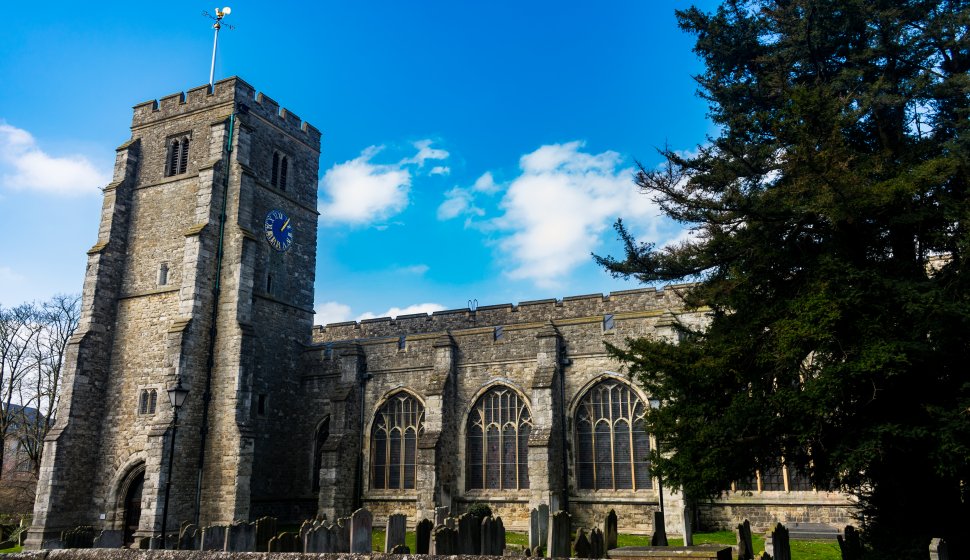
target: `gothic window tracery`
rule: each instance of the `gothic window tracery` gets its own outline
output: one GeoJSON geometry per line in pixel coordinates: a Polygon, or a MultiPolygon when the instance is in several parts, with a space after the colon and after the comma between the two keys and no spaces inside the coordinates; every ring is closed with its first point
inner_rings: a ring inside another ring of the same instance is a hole
{"type": "Polygon", "coordinates": [[[649,435],[644,428],[643,422],[647,409],[645,404],[629,386],[617,380],[609,379],[594,385],[583,397],[578,406],[575,418],[576,430],[577,474],[579,488],[601,490],[638,490],[652,487],[649,457],[650,448],[649,435]]]}
{"type": "Polygon", "coordinates": [[[466,433],[466,489],[529,489],[528,460],[528,441],[532,426],[531,415],[526,405],[515,391],[503,386],[497,386],[490,389],[479,398],[469,415],[466,433]]]}
{"type": "Polygon", "coordinates": [[[417,440],[424,430],[424,409],[420,402],[413,396],[405,392],[400,392],[388,399],[377,412],[373,425],[371,437],[371,488],[376,489],[415,489],[417,440]]]}

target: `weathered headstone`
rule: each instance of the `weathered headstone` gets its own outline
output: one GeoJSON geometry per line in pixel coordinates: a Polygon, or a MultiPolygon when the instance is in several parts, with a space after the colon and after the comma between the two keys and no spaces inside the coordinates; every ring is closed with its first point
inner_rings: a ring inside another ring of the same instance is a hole
{"type": "Polygon", "coordinates": [[[791,560],[789,540],[789,534],[787,529],[782,523],[777,523],[773,529],[766,538],[765,545],[765,552],[769,554],[774,560],[791,560]]]}
{"type": "Polygon", "coordinates": [[[441,556],[452,555],[457,554],[457,545],[458,535],[457,531],[449,527],[443,525],[436,528],[432,534],[433,549],[430,554],[441,556]]]}
{"type": "Polygon", "coordinates": [[[206,551],[222,551],[225,549],[226,537],[226,526],[208,526],[203,529],[202,536],[201,550],[206,551]]]}
{"type": "Polygon", "coordinates": [[[536,545],[540,547],[544,550],[547,548],[548,544],[549,520],[550,516],[549,507],[547,504],[539,504],[535,509],[537,513],[537,529],[538,541],[536,545]]]}
{"type": "Polygon", "coordinates": [[[434,511],[434,526],[437,527],[445,524],[445,519],[449,516],[450,508],[446,506],[436,507],[434,511]]]}
{"type": "Polygon", "coordinates": [[[467,513],[459,516],[458,521],[458,554],[476,555],[481,553],[481,520],[476,516],[467,513]]]}
{"type": "Polygon", "coordinates": [[[429,554],[431,539],[431,535],[434,525],[432,521],[427,519],[424,519],[416,525],[416,547],[415,554],[429,554]]]}
{"type": "Polygon", "coordinates": [[[501,556],[505,554],[506,534],[504,524],[501,517],[495,517],[496,534],[495,539],[492,545],[493,550],[497,551],[497,555],[501,556]]]}
{"type": "Polygon", "coordinates": [[[320,523],[309,530],[305,536],[304,545],[304,553],[328,553],[333,552],[334,544],[334,527],[324,523],[320,523]]]}
{"type": "Polygon", "coordinates": [[[388,553],[393,554],[402,554],[406,555],[410,554],[410,549],[407,545],[403,544],[398,544],[388,553]]]}
{"type": "Polygon", "coordinates": [[[614,509],[611,509],[604,520],[603,529],[606,550],[611,550],[617,548],[618,522],[617,515],[614,509]]]}
{"type": "Polygon", "coordinates": [[[843,560],[861,560],[863,551],[861,540],[859,534],[854,527],[850,525],[845,527],[843,535],[838,535],[837,538],[843,560]]]}
{"type": "Polygon", "coordinates": [[[584,528],[580,528],[573,543],[574,558],[591,558],[591,545],[584,528]]]}
{"type": "Polygon", "coordinates": [[[605,540],[603,532],[598,528],[594,527],[590,532],[589,538],[591,553],[591,558],[604,558],[606,555],[605,540]]]}
{"type": "Polygon", "coordinates": [[[283,532],[270,540],[269,545],[270,552],[301,552],[298,541],[299,537],[298,532],[283,532]]]}
{"type": "Polygon", "coordinates": [[[225,550],[233,552],[256,552],[256,527],[253,523],[237,522],[228,527],[226,533],[225,550]]]}
{"type": "Polygon", "coordinates": [[[277,522],[276,518],[268,517],[264,517],[256,520],[256,552],[268,552],[269,540],[276,536],[276,530],[277,522]]]}
{"type": "Polygon", "coordinates": [[[350,535],[350,553],[366,553],[368,554],[372,552],[372,515],[366,508],[362,508],[355,511],[351,516],[350,535]]]}
{"type": "Polygon", "coordinates": [[[182,526],[179,536],[178,545],[178,550],[198,550],[200,545],[200,536],[198,532],[198,528],[193,524],[189,523],[182,526]]]}
{"type": "Polygon", "coordinates": [[[123,534],[123,530],[102,530],[94,540],[93,543],[93,548],[120,548],[124,545],[123,534]]]}
{"type": "Polygon", "coordinates": [[[314,520],[305,520],[301,525],[298,534],[298,540],[300,544],[304,543],[307,534],[314,526],[314,520]]]}
{"type": "Polygon", "coordinates": [[[405,537],[407,526],[407,517],[403,514],[393,514],[388,516],[385,535],[385,547],[384,552],[389,553],[396,547],[405,543],[405,537]]]}
{"type": "Polygon", "coordinates": [[[571,517],[568,512],[560,510],[552,514],[549,526],[548,549],[548,556],[552,558],[568,558],[570,555],[571,517]]]}
{"type": "Polygon", "coordinates": [[[651,541],[651,546],[668,546],[668,542],[665,529],[665,524],[664,513],[660,511],[654,511],[654,529],[651,541]]]}
{"type": "Polygon", "coordinates": [[[738,560],[754,560],[754,554],[751,530],[749,521],[745,518],[744,522],[737,526],[737,536],[738,560]]]}
{"type": "Polygon", "coordinates": [[[490,515],[482,519],[480,526],[480,535],[481,549],[480,554],[484,556],[494,556],[497,554],[493,551],[492,547],[495,537],[495,525],[494,518],[490,515]]]}
{"type": "Polygon", "coordinates": [[[334,552],[340,552],[345,553],[350,552],[350,538],[351,522],[350,518],[339,518],[334,529],[334,552]]]}
{"type": "Polygon", "coordinates": [[[64,548],[92,548],[94,543],[95,533],[94,527],[90,526],[79,526],[61,533],[61,540],[64,548]]]}
{"type": "Polygon", "coordinates": [[[948,547],[945,540],[941,538],[933,538],[929,546],[929,552],[930,560],[949,560],[949,556],[948,547]]]}

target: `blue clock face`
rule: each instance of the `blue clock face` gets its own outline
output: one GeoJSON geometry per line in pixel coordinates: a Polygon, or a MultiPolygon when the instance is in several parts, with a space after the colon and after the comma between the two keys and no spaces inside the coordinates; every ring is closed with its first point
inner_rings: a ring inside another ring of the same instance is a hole
{"type": "Polygon", "coordinates": [[[283,211],[276,209],[272,209],[267,215],[264,222],[264,230],[265,236],[269,244],[276,250],[282,252],[287,250],[292,244],[294,233],[294,228],[289,217],[283,211]]]}

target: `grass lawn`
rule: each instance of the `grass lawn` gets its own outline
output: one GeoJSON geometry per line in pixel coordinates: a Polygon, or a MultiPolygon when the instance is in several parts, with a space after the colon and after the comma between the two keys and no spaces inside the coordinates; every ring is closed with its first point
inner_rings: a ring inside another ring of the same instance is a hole
{"type": "MultiPolygon", "coordinates": [[[[798,560],[841,560],[841,555],[836,541],[810,541],[792,540],[791,545],[792,557],[798,560]]],[[[736,536],[731,530],[705,533],[695,533],[694,538],[695,544],[715,544],[736,545],[736,536]]],[[[640,535],[618,534],[618,546],[650,546],[650,536],[640,535]]],[[[528,544],[528,533],[514,532],[506,532],[506,544],[526,547],[528,544]]],[[[383,551],[385,534],[383,530],[374,529],[373,534],[373,551],[383,551]]],[[[752,534],[752,543],[757,554],[764,550],[764,539],[762,535],[752,534]]],[[[414,532],[407,532],[405,540],[413,554],[416,550],[416,538],[414,532]]],[[[683,546],[683,540],[678,538],[671,538],[668,543],[672,546],[683,546]]]]}
{"type": "Polygon", "coordinates": [[[7,553],[17,553],[22,551],[22,547],[18,546],[14,547],[5,549],[0,549],[0,554],[7,553]]]}

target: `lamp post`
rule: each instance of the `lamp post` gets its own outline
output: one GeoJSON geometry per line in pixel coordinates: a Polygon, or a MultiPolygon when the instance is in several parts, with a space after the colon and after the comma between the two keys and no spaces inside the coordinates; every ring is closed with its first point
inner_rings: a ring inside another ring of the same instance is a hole
{"type": "Polygon", "coordinates": [[[176,378],[176,385],[167,391],[173,410],[172,432],[170,442],[167,475],[163,506],[161,531],[162,535],[161,549],[166,549],[166,544],[167,520],[169,503],[173,474],[173,466],[175,447],[175,442],[179,410],[183,404],[189,392],[189,390],[182,387],[181,376],[176,378]]]}
{"type": "MultiPolygon", "coordinates": [[[[658,485],[659,505],[660,513],[664,514],[664,507],[662,483],[662,477],[658,474],[656,474],[658,485]]],[[[656,398],[649,398],[648,401],[651,409],[659,409],[660,404],[660,400],[656,398]]],[[[658,454],[661,452],[659,439],[657,439],[657,450],[658,454]]]]}

